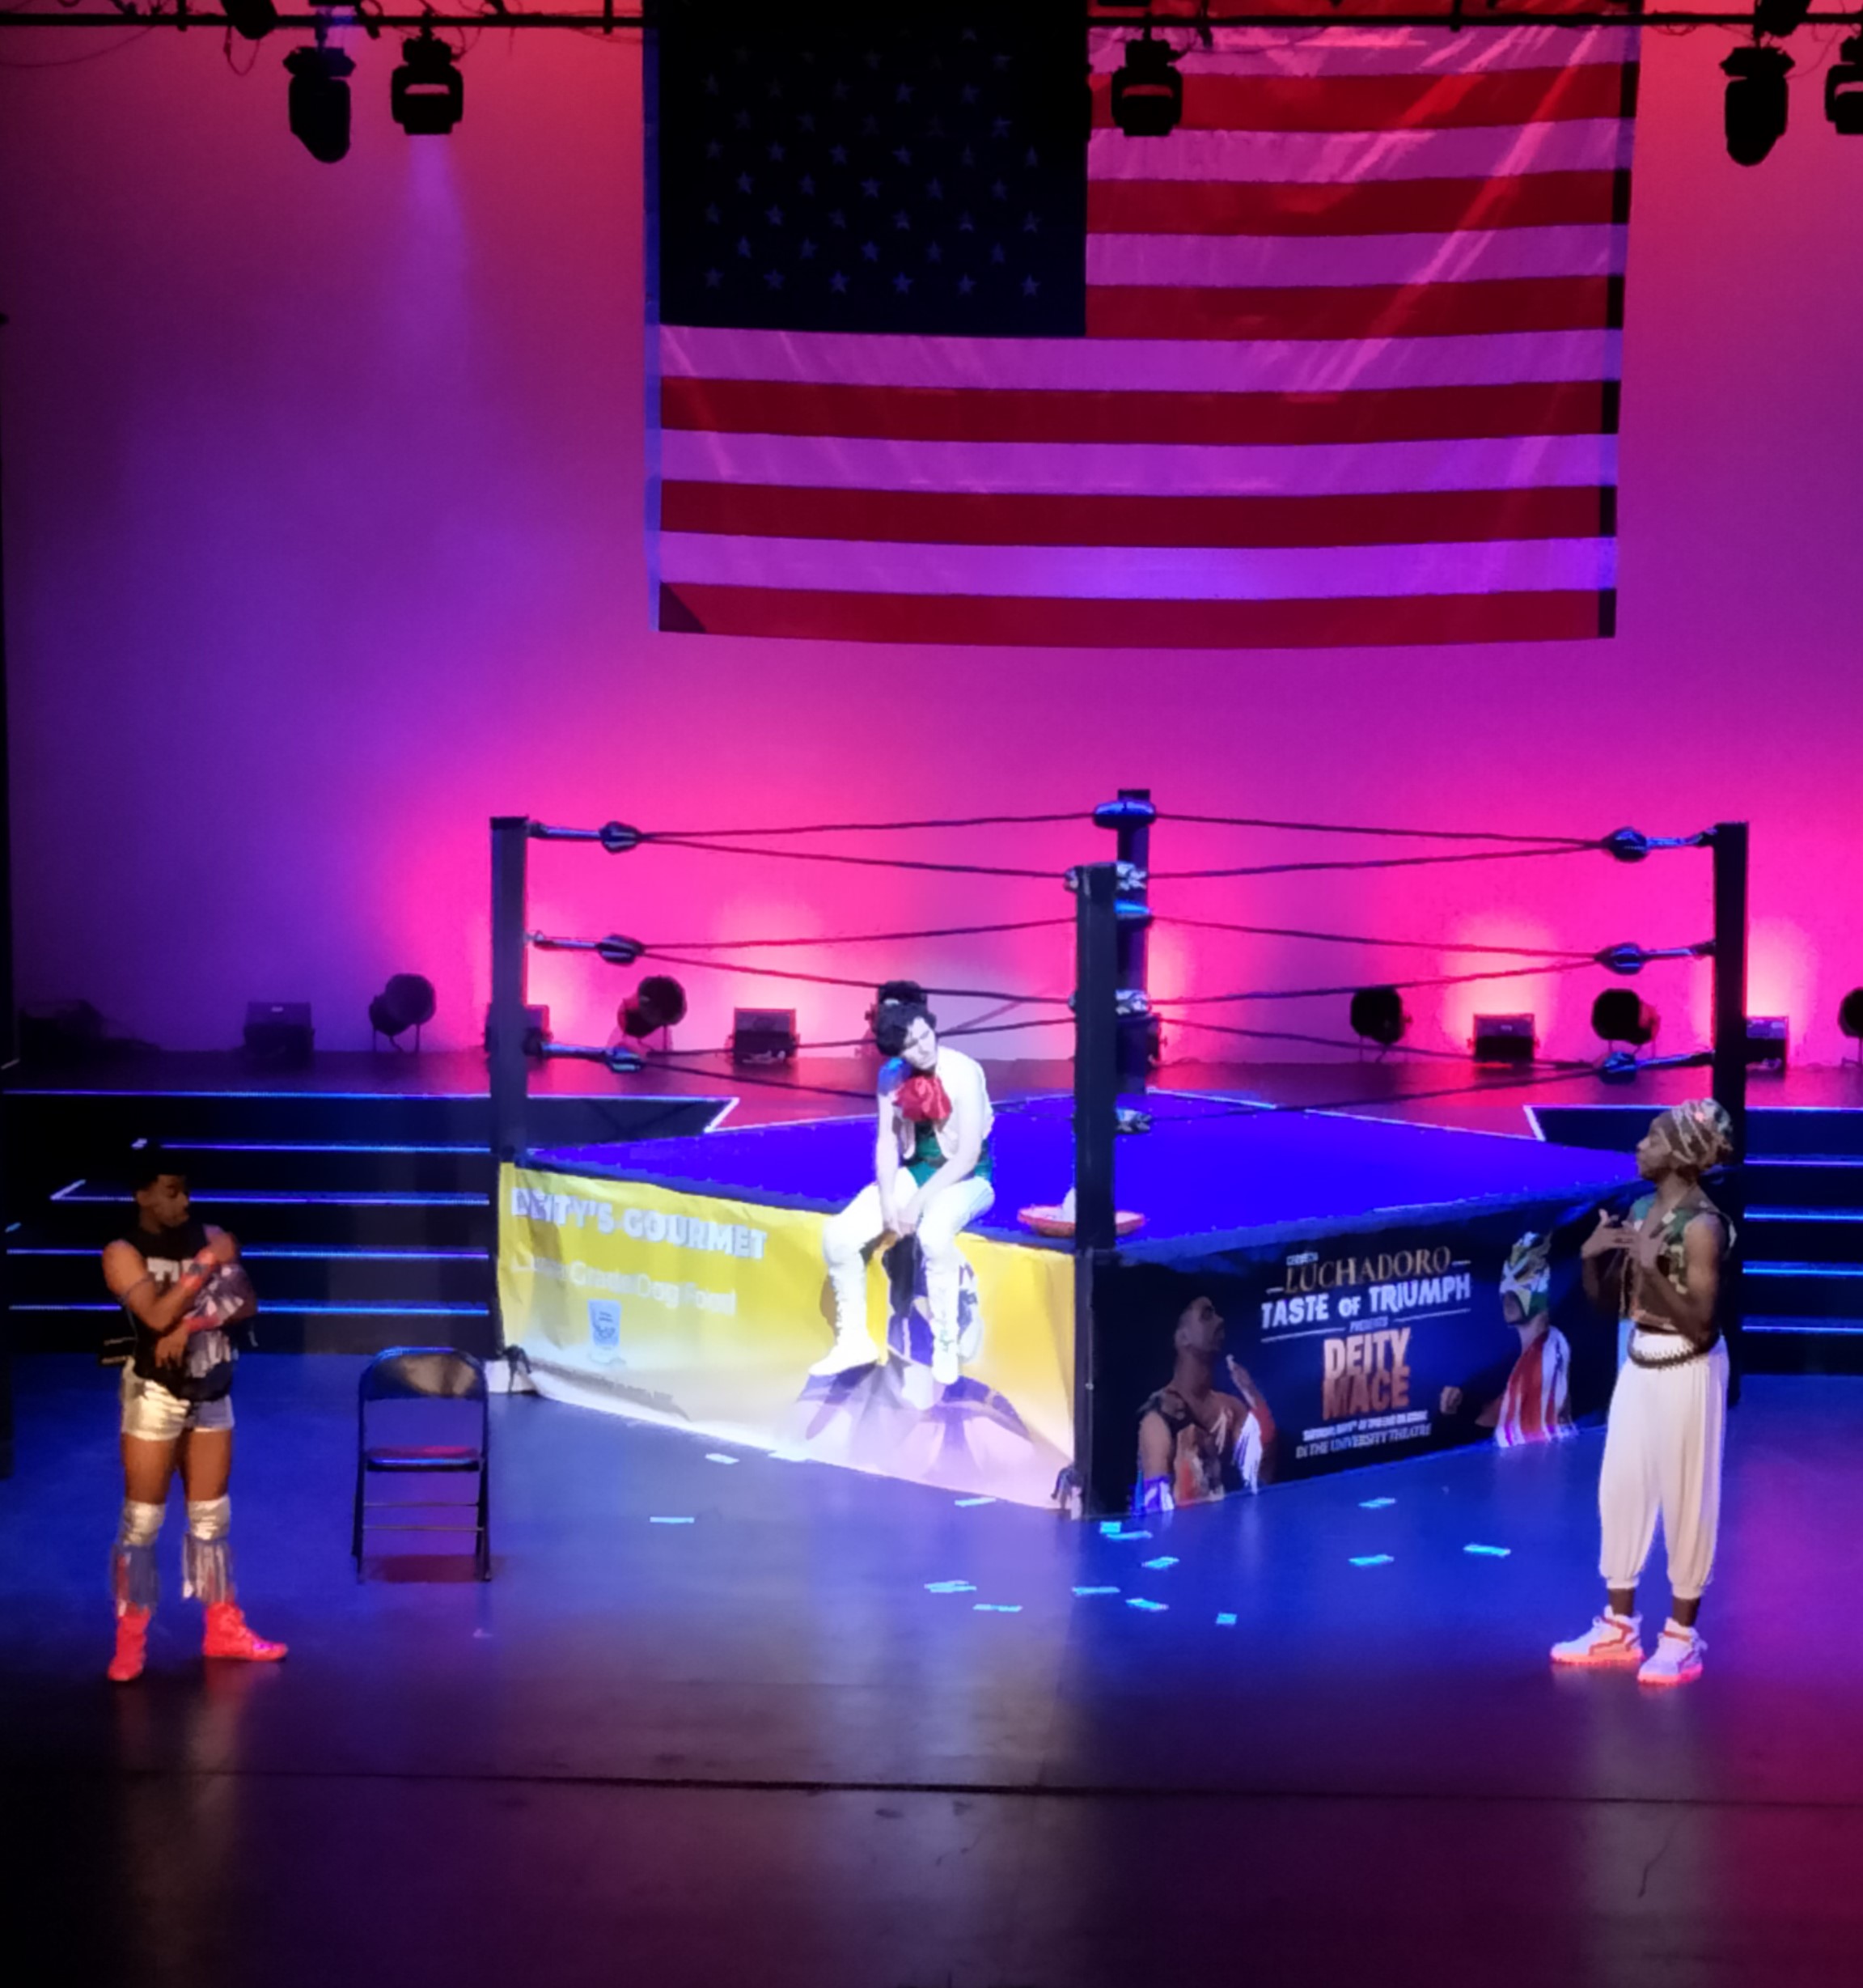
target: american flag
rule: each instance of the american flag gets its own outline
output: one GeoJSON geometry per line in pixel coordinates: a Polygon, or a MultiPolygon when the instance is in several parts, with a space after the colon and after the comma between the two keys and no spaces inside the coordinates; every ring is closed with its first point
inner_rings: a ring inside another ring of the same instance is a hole
{"type": "Polygon", "coordinates": [[[651,539],[662,629],[821,639],[1242,648],[1581,638],[1611,634],[1615,618],[1615,434],[1637,29],[1539,23],[1455,32],[1357,19],[1334,28],[1168,28],[1185,83],[1182,123],[1168,138],[1128,138],[1111,122],[1108,84],[1134,29],[1090,25],[1078,7],[1026,2],[987,16],[916,19],[669,6],[656,58],[657,393],[651,539]],[[1091,70],[1091,132],[1082,106],[1083,64],[1091,70]]]}

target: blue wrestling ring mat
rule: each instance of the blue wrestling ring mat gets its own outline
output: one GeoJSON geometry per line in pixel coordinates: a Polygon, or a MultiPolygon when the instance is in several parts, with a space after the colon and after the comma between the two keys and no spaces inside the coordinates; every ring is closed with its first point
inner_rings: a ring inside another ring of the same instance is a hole
{"type": "MultiPolygon", "coordinates": [[[[1518,1137],[1340,1115],[1254,1109],[1232,1100],[1158,1098],[1151,1131],[1120,1138],[1116,1151],[1119,1206],[1145,1219],[1122,1253],[1140,1258],[1193,1239],[1356,1222],[1401,1212],[1491,1206],[1528,1198],[1608,1194],[1637,1178],[1630,1159],[1518,1137]]],[[[569,1146],[537,1150],[536,1164],[564,1172],[609,1180],[653,1182],[688,1193],[827,1213],[842,1206],[871,1177],[874,1125],[866,1116],[619,1144],[569,1146]]],[[[992,1138],[997,1203],[975,1232],[1027,1246],[1050,1247],[1015,1219],[1019,1207],[1058,1202],[1071,1183],[1073,1162],[1070,1098],[1050,1096],[1000,1101],[992,1138]]]]}

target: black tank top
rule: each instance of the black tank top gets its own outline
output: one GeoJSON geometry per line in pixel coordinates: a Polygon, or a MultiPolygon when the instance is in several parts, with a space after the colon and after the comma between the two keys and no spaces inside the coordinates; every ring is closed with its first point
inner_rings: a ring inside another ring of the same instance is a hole
{"type": "MultiPolygon", "coordinates": [[[[200,1401],[218,1399],[230,1389],[235,1352],[227,1335],[217,1330],[197,1335],[202,1345],[188,1349],[190,1357],[180,1366],[158,1366],[153,1354],[158,1335],[125,1307],[122,1308],[133,1339],[130,1364],[138,1378],[155,1382],[180,1398],[200,1401]]],[[[182,1276],[193,1257],[210,1244],[205,1227],[192,1217],[179,1227],[151,1231],[142,1227],[139,1218],[124,1228],[119,1237],[140,1253],[159,1291],[166,1291],[182,1276]]]]}

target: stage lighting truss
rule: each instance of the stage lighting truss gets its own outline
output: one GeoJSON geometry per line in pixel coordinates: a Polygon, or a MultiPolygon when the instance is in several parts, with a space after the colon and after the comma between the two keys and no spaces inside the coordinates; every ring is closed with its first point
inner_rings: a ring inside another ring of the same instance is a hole
{"type": "Polygon", "coordinates": [[[409,135],[448,135],[463,117],[464,87],[453,49],[434,33],[430,23],[418,35],[403,42],[403,62],[394,70],[391,82],[391,109],[395,121],[409,135]]]}
{"type": "Polygon", "coordinates": [[[1764,159],[1787,128],[1789,109],[1788,75],[1795,64],[1783,49],[1757,43],[1731,51],[1720,66],[1728,78],[1724,104],[1724,125],[1728,155],[1735,163],[1755,166],[1764,159]]]}

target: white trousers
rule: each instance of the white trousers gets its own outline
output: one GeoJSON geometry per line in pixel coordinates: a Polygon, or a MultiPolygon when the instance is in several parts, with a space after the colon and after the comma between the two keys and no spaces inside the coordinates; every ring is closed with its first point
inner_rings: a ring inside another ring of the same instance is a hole
{"type": "MultiPolygon", "coordinates": [[[[1680,1601],[1699,1598],[1711,1577],[1717,1537],[1729,1360],[1724,1340],[1704,1357],[1666,1370],[1643,1367],[1627,1360],[1620,1370],[1610,1407],[1599,1491],[1603,1541],[1601,1571],[1608,1588],[1633,1589],[1644,1570],[1659,1516],[1666,1540],[1671,1594],[1680,1601]]],[[[1683,1343],[1674,1336],[1638,1331],[1632,1341],[1638,1350],[1661,1359],[1683,1343]]]]}
{"type": "MultiPolygon", "coordinates": [[[[959,1282],[963,1259],[957,1248],[957,1236],[994,1204],[991,1183],[974,1175],[936,1192],[925,1204],[916,1231],[925,1265],[926,1295],[934,1342],[956,1342],[959,1282]]],[[[870,1184],[849,1205],[827,1222],[823,1231],[823,1253],[834,1295],[837,1337],[857,1337],[867,1332],[866,1256],[886,1231],[878,1184],[870,1184]]]]}

